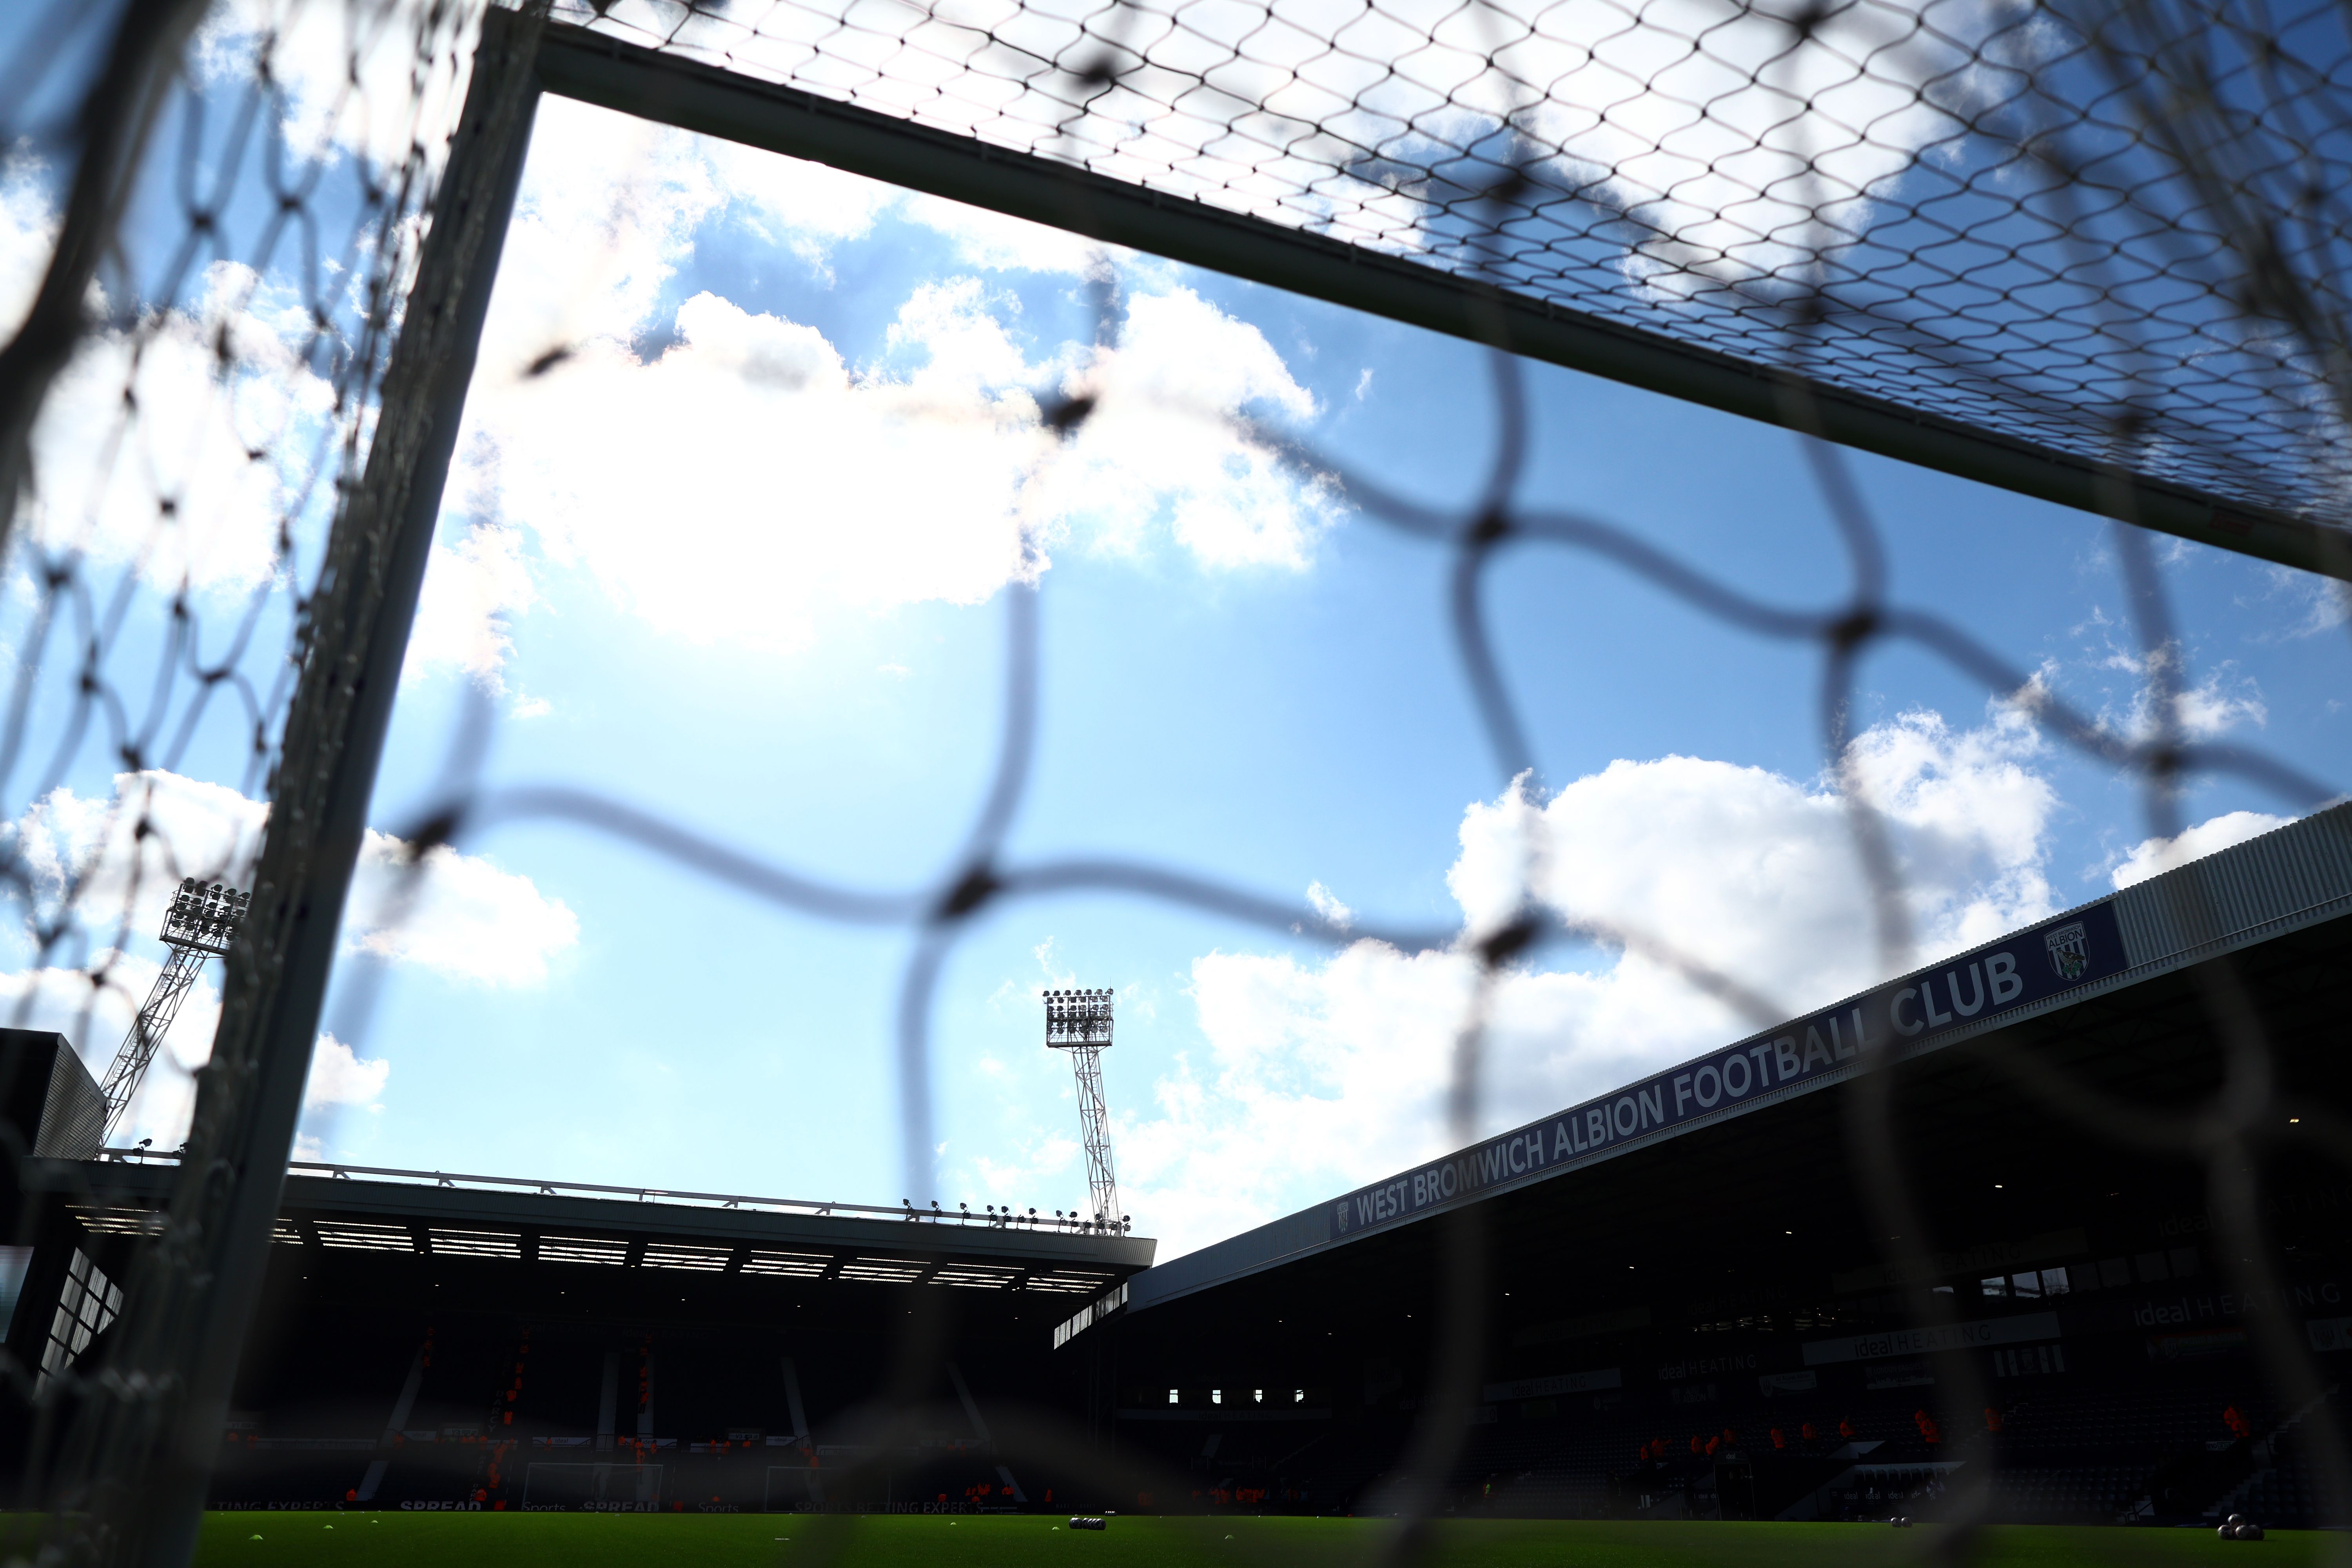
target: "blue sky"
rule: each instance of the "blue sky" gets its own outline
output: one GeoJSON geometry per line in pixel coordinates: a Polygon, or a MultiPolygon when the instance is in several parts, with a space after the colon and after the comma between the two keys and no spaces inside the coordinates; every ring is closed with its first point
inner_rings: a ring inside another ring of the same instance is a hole
{"type": "MultiPolygon", "coordinates": [[[[1507,552],[1489,580],[1490,622],[1540,771],[1516,792],[1478,731],[1444,613],[1448,556],[1360,516],[1342,478],[1286,468],[1235,417],[1288,429],[1339,468],[1435,502],[1476,495],[1496,430],[1487,364],[1469,345],[1142,256],[1102,256],[1053,233],[550,100],[543,109],[376,801],[376,826],[397,836],[434,800],[467,711],[496,716],[482,784],[584,785],[810,875],[886,889],[927,883],[950,863],[986,786],[1001,724],[1005,595],[1034,581],[1044,657],[1037,754],[1007,856],[1130,855],[1392,926],[1476,927],[1512,903],[1522,835],[1538,822],[1550,851],[1543,897],[1675,943],[1796,1013],[1879,973],[1845,829],[1822,782],[1818,653],[1729,630],[1594,558],[1539,545],[1507,552]],[[1080,390],[1100,403],[1067,443],[1039,428],[1039,402],[1080,390]],[[1116,344],[1096,342],[1107,289],[1116,344]]],[[[1075,1206],[1085,1192],[1066,1062],[1042,1047],[1040,988],[1115,986],[1120,1041],[1105,1064],[1126,1205],[1142,1232],[1187,1248],[1411,1163],[1444,1145],[1444,1065],[1469,973],[1456,957],[1317,944],[1125,896],[1005,901],[969,923],[946,962],[932,1014],[936,1190],[904,1192],[891,1021],[911,936],[781,910],[576,825],[522,821],[437,854],[404,923],[380,914],[389,843],[372,847],[305,1126],[306,1149],[357,1163],[837,1199],[1075,1206]]],[[[1879,647],[1857,687],[1865,771],[1895,820],[1924,957],[2107,890],[2154,858],[2136,788],[2055,743],[2010,704],[1916,649],[1879,647]]],[[[1537,439],[1521,500],[1606,519],[1764,597],[1821,606],[1843,592],[1843,557],[1790,436],[1565,371],[1528,366],[1537,439]]],[[[1905,602],[1933,608],[2119,731],[2145,724],[2144,679],[2102,521],[1883,460],[1853,457],[1905,602]]],[[[2346,632],[2329,594],[2263,564],[2161,541],[2195,729],[2274,754],[2337,789],[2348,775],[2346,632]]],[[[1744,1031],[1674,973],[1611,949],[1557,945],[1503,988],[1483,1120],[1507,1125],[1744,1031]]],[[[186,833],[231,863],[259,824],[224,724],[161,786],[186,833]]],[[[21,844],[104,857],[115,763],[94,742],[45,799],[7,780],[21,844]]],[[[2230,780],[2198,781],[2183,805],[2207,849],[2307,805],[2230,780]]],[[[210,1026],[210,994],[192,1002],[139,1121],[168,1141],[210,1026]]],[[[252,580],[226,489],[221,541],[194,591],[215,616],[252,580]]],[[[70,977],[33,974],[21,940],[7,984],[43,1018],[72,1017],[70,977]]],[[[101,1064],[123,1025],[104,1009],[76,1042],[101,1064]]],[[[268,280],[239,319],[275,331],[268,280]]],[[[142,919],[124,971],[161,957],[142,919]]],[[[16,233],[39,234],[37,197],[22,197],[16,233]]],[[[131,628],[123,668],[159,635],[131,628]]]]}

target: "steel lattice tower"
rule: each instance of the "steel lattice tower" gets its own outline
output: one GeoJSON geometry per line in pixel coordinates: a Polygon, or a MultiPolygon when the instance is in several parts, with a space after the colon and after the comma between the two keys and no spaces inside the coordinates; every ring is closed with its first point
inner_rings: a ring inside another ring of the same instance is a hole
{"type": "Polygon", "coordinates": [[[110,1135],[134,1097],[153,1058],[206,959],[226,953],[251,895],[220,885],[184,878],[171,901],[160,935],[171,954],[110,1068],[102,1087],[105,1108],[104,1131],[110,1135]]]}
{"type": "Polygon", "coordinates": [[[1108,1131],[1108,1109],[1102,1083],[1099,1054],[1113,1044],[1113,992],[1104,989],[1046,992],[1046,1046],[1071,1052],[1087,1168],[1092,1215],[1097,1224],[1115,1228],[1120,1224],[1114,1167],[1108,1131]]]}

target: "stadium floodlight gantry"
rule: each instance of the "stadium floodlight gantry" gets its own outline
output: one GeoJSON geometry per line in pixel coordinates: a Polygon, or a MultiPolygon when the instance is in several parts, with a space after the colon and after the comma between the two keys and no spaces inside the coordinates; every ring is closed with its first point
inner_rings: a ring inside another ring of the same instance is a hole
{"type": "Polygon", "coordinates": [[[1119,1228],[1126,1223],[1118,1209],[1116,1176],[1108,1134],[1107,1101],[1102,1083],[1100,1054],[1113,1044],[1114,994],[1108,989],[1049,991],[1045,994],[1047,1047],[1069,1052],[1073,1067],[1089,1185],[1090,1223],[1099,1227],[1119,1228]]]}
{"type": "Polygon", "coordinates": [[[205,883],[187,877],[174,892],[159,935],[170,954],[115,1057],[102,1085],[106,1131],[110,1134],[121,1122],[205,960],[227,953],[251,895],[216,882],[205,883]]]}

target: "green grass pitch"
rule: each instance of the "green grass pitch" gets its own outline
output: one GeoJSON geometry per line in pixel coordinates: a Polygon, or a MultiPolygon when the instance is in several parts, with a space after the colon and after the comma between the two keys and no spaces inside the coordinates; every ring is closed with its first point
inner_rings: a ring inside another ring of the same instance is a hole
{"type": "MultiPolygon", "coordinates": [[[[1238,1568],[1338,1568],[1370,1557],[1381,1521],[1278,1518],[1114,1518],[1106,1532],[1073,1531],[1053,1517],[507,1514],[289,1512],[207,1514],[196,1560],[199,1568],[657,1568],[667,1563],[758,1568],[837,1563],[860,1568],[1175,1568],[1198,1562],[1238,1568]]],[[[1546,1521],[1444,1521],[1434,1529],[1435,1563],[1496,1568],[1857,1568],[1928,1563],[1937,1531],[1865,1525],[1546,1521]]],[[[2171,1568],[2172,1564],[2260,1563],[2276,1568],[2317,1562],[2321,1537],[2312,1532],[2277,1532],[2260,1544],[2220,1542],[2209,1530],[2001,1527],[1990,1531],[1973,1561],[1986,1568],[2171,1568]]]]}

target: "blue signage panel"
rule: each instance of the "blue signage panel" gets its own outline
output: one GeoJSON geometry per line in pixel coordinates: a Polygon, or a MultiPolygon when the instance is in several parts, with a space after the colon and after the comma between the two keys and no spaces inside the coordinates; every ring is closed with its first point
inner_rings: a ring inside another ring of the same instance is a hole
{"type": "Polygon", "coordinates": [[[1848,1069],[1865,1047],[1885,1044],[1900,1056],[2063,992],[2121,973],[2128,964],[2111,904],[2101,902],[2006,938],[1933,969],[1908,975],[1835,1008],[1802,1017],[1404,1174],[1348,1194],[1328,1211],[1328,1237],[1337,1240],[1405,1220],[1495,1188],[1520,1184],[1680,1124],[1726,1111],[1848,1069]]]}

